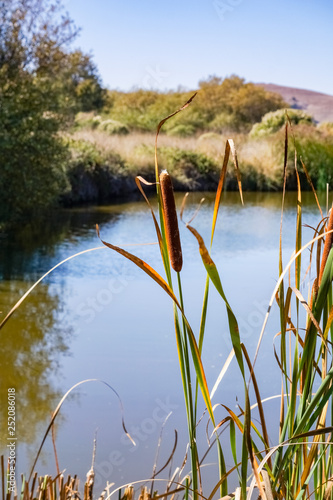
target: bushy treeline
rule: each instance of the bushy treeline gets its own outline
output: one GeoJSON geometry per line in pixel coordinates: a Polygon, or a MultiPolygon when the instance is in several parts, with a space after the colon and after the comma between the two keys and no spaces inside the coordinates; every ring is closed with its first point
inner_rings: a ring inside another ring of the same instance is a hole
{"type": "MultiPolygon", "coordinates": [[[[222,132],[229,131],[246,132],[267,113],[282,108],[285,104],[279,95],[266,91],[262,88],[251,83],[246,83],[243,78],[234,75],[224,79],[216,77],[211,77],[206,80],[199,82],[199,92],[192,104],[185,112],[179,114],[165,124],[163,130],[169,135],[185,137],[204,131],[222,132]]],[[[195,90],[188,91],[162,92],[139,89],[130,92],[108,91],[105,105],[100,115],[94,117],[81,115],[78,120],[78,124],[84,125],[90,124],[97,127],[104,128],[111,133],[124,133],[131,131],[154,132],[160,120],[173,112],[194,94],[195,90]]]]}
{"type": "MultiPolygon", "coordinates": [[[[283,135],[281,131],[286,119],[284,110],[286,106],[281,97],[234,75],[223,79],[215,76],[199,82],[199,88],[187,91],[160,92],[140,89],[124,92],[103,89],[97,69],[89,56],[78,50],[71,50],[71,44],[78,32],[72,21],[62,12],[61,2],[54,0],[1,0],[0,6],[0,226],[9,221],[19,221],[53,205],[109,201],[115,196],[128,194],[136,189],[133,177],[139,173],[153,178],[153,151],[154,135],[159,121],[180,107],[198,90],[197,95],[189,107],[166,122],[161,132],[159,156],[160,166],[167,168],[173,174],[176,189],[214,189],[221,163],[221,155],[227,135],[232,134],[238,147],[244,189],[280,189],[282,180],[283,135]]],[[[289,118],[294,125],[299,149],[317,187],[322,188],[331,180],[333,168],[332,124],[318,127],[309,116],[298,110],[288,110],[289,118]]],[[[226,182],[230,189],[237,185],[231,176],[226,182]]],[[[292,173],[289,186],[293,188],[292,173]]]]}
{"type": "Polygon", "coordinates": [[[90,58],[78,50],[69,50],[69,44],[76,36],[77,30],[69,18],[62,13],[62,8],[60,2],[49,0],[1,0],[0,5],[0,206],[0,222],[19,219],[42,209],[54,203],[69,186],[66,170],[70,155],[61,133],[72,124],[77,112],[100,108],[104,105],[105,95],[96,69],[90,58]]]}

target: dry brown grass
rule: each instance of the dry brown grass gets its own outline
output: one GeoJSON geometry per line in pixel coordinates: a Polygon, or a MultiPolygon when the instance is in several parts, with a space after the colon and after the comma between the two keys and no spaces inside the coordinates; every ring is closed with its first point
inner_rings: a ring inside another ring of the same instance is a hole
{"type": "Polygon", "coordinates": [[[262,140],[247,140],[240,144],[238,151],[239,158],[241,159],[240,163],[243,168],[248,167],[252,168],[259,175],[267,179],[267,182],[274,184],[281,181],[281,168],[282,156],[279,162],[279,156],[276,149],[276,142],[265,139],[262,140]]]}
{"type": "MultiPolygon", "coordinates": [[[[263,180],[257,181],[259,189],[275,188],[281,184],[281,166],[283,150],[279,151],[276,146],[283,143],[273,138],[253,139],[243,134],[237,134],[234,139],[236,146],[242,174],[245,174],[244,181],[244,188],[247,189],[247,176],[263,180]]],[[[154,169],[154,154],[155,134],[135,132],[125,135],[110,135],[100,130],[82,129],[73,133],[72,138],[76,140],[82,140],[90,142],[100,151],[106,154],[111,151],[119,154],[125,161],[130,172],[135,173],[141,172],[143,174],[154,169]]],[[[212,160],[217,166],[222,165],[223,159],[224,145],[228,137],[215,133],[210,132],[186,138],[178,137],[173,137],[160,133],[158,140],[159,149],[172,148],[203,154],[212,160]]],[[[162,154],[159,162],[161,168],[167,168],[163,163],[162,154]]]]}
{"type": "MultiPolygon", "coordinates": [[[[151,133],[146,133],[134,132],[128,135],[109,135],[104,132],[97,130],[87,130],[82,129],[73,133],[72,137],[76,140],[84,140],[93,143],[97,149],[103,152],[113,151],[117,153],[130,164],[137,166],[145,166],[149,165],[153,162],[153,158],[150,153],[144,154],[143,150],[138,154],[138,148],[143,145],[153,148],[155,143],[155,134],[151,133]]],[[[173,137],[163,134],[159,134],[158,145],[160,148],[167,147],[177,148],[204,154],[217,162],[221,161],[223,154],[223,148],[227,137],[213,133],[206,133],[201,135],[186,138],[178,137],[173,137]]],[[[244,141],[244,136],[239,135],[237,145],[244,141]]]]}

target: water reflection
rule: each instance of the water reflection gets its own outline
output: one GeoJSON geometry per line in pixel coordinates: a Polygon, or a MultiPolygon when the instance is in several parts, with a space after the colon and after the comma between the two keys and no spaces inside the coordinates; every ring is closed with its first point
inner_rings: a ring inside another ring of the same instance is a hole
{"type": "MultiPolygon", "coordinates": [[[[63,266],[39,284],[0,330],[1,341],[0,348],[1,361],[0,368],[0,444],[2,448],[7,438],[7,389],[15,386],[17,394],[17,438],[20,443],[34,443],[40,435],[64,391],[61,376],[56,384],[65,355],[70,353],[70,343],[73,339],[73,312],[67,305],[70,292],[68,267],[63,266]]],[[[96,222],[104,226],[112,227],[125,211],[122,203],[106,210],[100,207],[61,211],[55,214],[50,214],[47,219],[33,220],[5,235],[1,235],[0,256],[0,322],[34,282],[52,267],[64,258],[98,244],[95,227],[96,222]]],[[[76,264],[73,260],[73,273],[77,278],[82,261],[76,264]]]]}
{"type": "MultiPolygon", "coordinates": [[[[16,398],[18,422],[17,427],[17,438],[22,442],[30,443],[34,441],[42,422],[49,417],[54,408],[55,402],[59,397],[58,389],[49,381],[50,374],[56,370],[59,364],[60,356],[68,352],[68,338],[70,331],[70,326],[63,323],[60,325],[58,320],[62,305],[60,295],[53,292],[51,286],[45,283],[40,283],[37,294],[33,292],[3,327],[0,332],[1,338],[0,350],[1,356],[0,373],[1,387],[0,426],[1,445],[7,439],[7,389],[12,387],[16,388],[16,398]]],[[[0,303],[4,311],[8,311],[13,303],[13,299],[18,299],[26,290],[27,286],[25,282],[14,281],[10,282],[5,281],[0,284],[0,303]]]]}
{"type": "Polygon", "coordinates": [[[72,244],[79,239],[86,239],[91,231],[95,234],[95,222],[105,223],[117,220],[121,209],[113,212],[102,212],[98,213],[94,210],[86,209],[68,210],[49,214],[47,219],[43,218],[32,220],[5,235],[1,235],[0,256],[0,279],[4,280],[19,279],[28,279],[36,280],[56,263],[55,259],[58,248],[64,243],[68,245],[72,244]]]}

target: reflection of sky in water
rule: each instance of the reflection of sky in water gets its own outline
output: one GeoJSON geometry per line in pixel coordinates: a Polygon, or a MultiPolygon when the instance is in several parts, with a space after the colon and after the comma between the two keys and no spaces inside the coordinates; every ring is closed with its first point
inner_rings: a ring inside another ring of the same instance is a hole
{"type": "MultiPolygon", "coordinates": [[[[105,471],[111,474],[103,480],[128,481],[150,476],[161,423],[155,416],[166,417],[168,408],[174,412],[165,430],[160,463],[166,458],[173,445],[173,428],[177,428],[180,433],[174,468],[182,462],[186,441],[184,426],[184,408],[174,334],[171,303],[162,290],[131,263],[108,248],[83,255],[64,264],[45,280],[49,295],[58,297],[57,323],[47,325],[50,335],[54,329],[71,327],[70,338],[66,337],[71,356],[59,356],[60,368],[48,380],[63,393],[73,384],[86,378],[101,378],[115,387],[124,401],[127,425],[139,445],[135,449],[123,441],[118,403],[112,392],[104,386],[93,383],[81,386],[76,396],[66,402],[62,411],[63,419],[58,429],[57,444],[60,466],[83,477],[90,467],[93,437],[97,427],[97,461],[101,486],[105,471]]],[[[253,357],[264,314],[278,275],[278,251],[281,194],[245,195],[245,207],[241,206],[236,194],[227,194],[218,218],[212,255],[218,267],[226,294],[239,320],[242,338],[253,357]]],[[[130,243],[155,242],[156,238],[150,212],[144,203],[133,203],[105,208],[68,212],[67,217],[50,229],[44,228],[45,238],[31,242],[25,252],[22,241],[9,249],[1,248],[2,274],[11,280],[11,292],[6,281],[1,284],[2,294],[7,290],[6,306],[13,302],[22,285],[23,278],[30,283],[58,262],[75,253],[100,245],[94,225],[99,222],[102,239],[120,246],[130,243]]],[[[231,348],[227,327],[225,308],[215,290],[211,288],[203,356],[209,387],[213,385],[231,348]]],[[[181,233],[184,257],[182,277],[186,310],[194,331],[198,332],[205,277],[196,240],[181,223],[181,233]]],[[[272,349],[272,340],[278,329],[277,313],[273,310],[267,329],[257,367],[263,398],[280,391],[280,384],[272,349]]],[[[222,401],[235,409],[236,397],[242,402],[241,382],[233,363],[215,397],[215,402],[222,401]]],[[[283,241],[284,263],[288,262],[295,244],[295,209],[291,208],[293,195],[288,195],[284,217],[283,241]]],[[[209,196],[192,224],[202,235],[209,247],[213,197],[209,196]]],[[[125,247],[129,251],[141,257],[163,274],[159,248],[155,246],[125,247]]],[[[40,462],[37,468],[39,472],[55,473],[51,442],[47,443],[44,455],[45,463],[40,462]]],[[[312,203],[304,211],[303,223],[315,225],[319,219],[312,203]]],[[[196,207],[201,195],[190,195],[184,217],[188,220],[196,207]]],[[[43,292],[38,288],[33,292],[38,304],[34,306],[34,314],[42,314],[43,292]]],[[[200,448],[205,449],[204,424],[199,432],[200,448]]],[[[22,445],[21,469],[28,469],[28,462],[22,445]]],[[[32,302],[27,301],[22,310],[28,320],[32,302]]],[[[304,242],[311,238],[311,231],[304,229],[304,242]]],[[[40,437],[47,420],[39,428],[40,437]]],[[[208,467],[206,474],[212,482],[208,467]]],[[[216,460],[214,454],[208,461],[216,460]]]]}

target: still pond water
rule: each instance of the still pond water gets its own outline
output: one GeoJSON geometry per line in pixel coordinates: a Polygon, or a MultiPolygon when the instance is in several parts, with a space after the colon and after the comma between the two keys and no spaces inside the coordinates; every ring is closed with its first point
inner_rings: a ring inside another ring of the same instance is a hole
{"type": "MultiPolygon", "coordinates": [[[[104,248],[80,255],[57,268],[38,285],[1,331],[1,447],[5,449],[7,435],[6,420],[6,396],[8,387],[15,387],[17,396],[17,473],[29,472],[52,413],[62,396],[71,386],[85,379],[99,379],[111,385],[121,397],[124,408],[126,426],[136,442],[135,448],[123,433],[119,403],[114,393],[100,382],[88,382],[78,387],[64,403],[57,420],[55,441],[60,470],[84,478],[90,467],[95,433],[97,440],[95,493],[101,491],[108,480],[119,485],[151,476],[161,427],[168,414],[172,413],[164,427],[158,467],[166,462],[174,443],[174,429],[178,430],[178,445],[173,461],[161,475],[165,479],[183,461],[187,441],[185,415],[176,348],[171,301],[159,287],[131,263],[109,249],[104,248]]],[[[32,284],[57,263],[76,253],[100,246],[94,224],[99,223],[103,239],[119,246],[136,245],[126,248],[145,260],[163,275],[163,270],[157,245],[141,245],[157,241],[151,216],[145,202],[134,202],[115,205],[74,210],[62,213],[48,224],[29,226],[7,240],[2,238],[0,253],[0,308],[3,317],[32,284]]],[[[253,358],[265,312],[278,276],[278,252],[281,194],[245,194],[245,207],[241,206],[238,195],[231,193],[224,196],[218,220],[212,256],[219,269],[225,292],[239,322],[242,339],[253,358]]],[[[203,358],[209,387],[212,388],[231,349],[224,306],[215,291],[211,290],[203,358]]],[[[185,308],[194,332],[198,331],[205,278],[196,240],[185,227],[181,225],[184,264],[182,275],[185,308]]],[[[277,312],[273,310],[265,335],[256,370],[263,399],[280,392],[280,380],[273,352],[274,337],[278,330],[277,312]]],[[[234,360],[214,397],[213,403],[224,403],[235,409],[243,400],[241,381],[234,360]]],[[[295,246],[296,196],[291,192],[287,196],[284,217],[283,245],[284,265],[288,262],[295,246]]],[[[206,200],[193,224],[209,244],[214,195],[206,194],[206,200]]],[[[55,456],[50,436],[36,467],[39,473],[56,474],[55,456]]],[[[304,193],[303,223],[315,227],[321,218],[311,193],[304,193]]],[[[205,477],[210,484],[217,482],[214,449],[206,458],[205,477]]],[[[269,416],[272,443],[276,438],[277,403],[269,402],[265,408],[269,416]]],[[[207,447],[205,418],[198,428],[199,449],[202,456],[207,447]]],[[[188,200],[185,217],[189,219],[203,194],[191,194],[188,200]]],[[[227,462],[232,467],[227,432],[223,437],[227,462]]],[[[303,228],[303,243],[312,238],[312,230],[303,228]]],[[[217,411],[217,419],[224,416],[222,409],[217,411]]]]}

